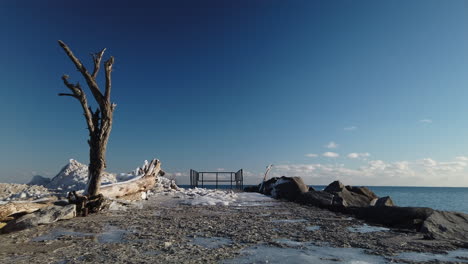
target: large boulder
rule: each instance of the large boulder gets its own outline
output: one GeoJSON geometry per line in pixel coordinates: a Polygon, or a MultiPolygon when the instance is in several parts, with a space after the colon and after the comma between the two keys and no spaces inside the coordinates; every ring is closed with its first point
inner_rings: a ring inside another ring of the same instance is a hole
{"type": "Polygon", "coordinates": [[[339,181],[334,181],[323,190],[334,195],[333,206],[338,207],[366,207],[371,205],[373,201],[374,201],[379,197],[366,187],[359,187],[345,186],[339,181]]]}
{"type": "Polygon", "coordinates": [[[378,198],[375,203],[374,206],[378,207],[387,206],[395,206],[395,205],[393,201],[389,196],[385,196],[385,197],[378,198]]]}
{"type": "Polygon", "coordinates": [[[244,187],[244,190],[242,191],[247,192],[259,192],[260,188],[260,185],[252,185],[254,186],[250,186],[244,187]]]}
{"type": "Polygon", "coordinates": [[[64,220],[74,218],[76,215],[76,206],[73,204],[65,206],[49,206],[41,209],[33,213],[24,215],[18,218],[7,223],[7,224],[3,229],[2,227],[2,232],[7,233],[21,230],[33,227],[39,225],[52,223],[60,220],[64,220]]]}
{"type": "Polygon", "coordinates": [[[260,184],[259,191],[261,193],[265,195],[271,195],[272,191],[275,186],[276,182],[278,181],[279,177],[273,177],[268,180],[260,184]]]}
{"type": "Polygon", "coordinates": [[[333,202],[334,195],[330,193],[322,191],[309,190],[309,192],[305,192],[300,195],[297,199],[296,201],[302,204],[310,205],[322,208],[329,208],[332,206],[333,202]]]}
{"type": "Polygon", "coordinates": [[[420,232],[425,233],[428,238],[437,239],[443,239],[456,240],[467,241],[468,237],[468,214],[456,212],[439,211],[435,210],[425,220],[422,226],[420,232]]]}
{"type": "Polygon", "coordinates": [[[370,200],[378,199],[379,198],[376,194],[366,187],[359,187],[349,186],[349,185],[345,188],[351,192],[352,192],[365,196],[370,200]]]}
{"type": "Polygon", "coordinates": [[[342,191],[345,187],[340,181],[335,181],[331,183],[324,189],[325,192],[334,193],[342,191]]]}
{"type": "Polygon", "coordinates": [[[271,192],[272,197],[278,199],[284,199],[292,201],[295,201],[301,194],[309,191],[309,188],[303,181],[300,177],[289,177],[283,176],[278,179],[275,183],[271,192]]]}
{"type": "Polygon", "coordinates": [[[363,219],[367,221],[376,223],[392,227],[397,227],[409,229],[420,230],[423,223],[434,211],[434,210],[430,208],[420,207],[407,207],[385,206],[380,207],[372,206],[370,207],[361,207],[345,208],[344,212],[352,214],[359,218],[363,219]]]}

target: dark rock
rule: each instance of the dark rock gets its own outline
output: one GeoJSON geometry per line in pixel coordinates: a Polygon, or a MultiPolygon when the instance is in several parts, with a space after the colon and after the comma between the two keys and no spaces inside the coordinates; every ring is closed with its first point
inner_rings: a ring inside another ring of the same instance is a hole
{"type": "Polygon", "coordinates": [[[324,191],[329,193],[334,194],[333,206],[340,207],[365,207],[370,206],[372,201],[379,197],[372,192],[372,191],[365,187],[359,187],[345,186],[339,181],[335,181],[326,187],[324,191]]]}
{"type": "Polygon", "coordinates": [[[272,189],[273,191],[274,186],[279,178],[280,177],[273,177],[268,180],[262,183],[259,188],[260,189],[259,192],[266,195],[271,195],[272,189]]]}
{"type": "Polygon", "coordinates": [[[305,192],[300,195],[297,199],[297,202],[322,208],[329,208],[333,203],[333,199],[334,195],[330,193],[322,191],[319,191],[309,190],[309,192],[305,192]]]}
{"type": "Polygon", "coordinates": [[[289,177],[283,176],[277,180],[271,192],[272,198],[282,199],[286,199],[292,201],[296,200],[302,193],[308,192],[309,188],[303,181],[301,177],[289,177]]]}
{"type": "Polygon", "coordinates": [[[370,206],[372,200],[368,197],[364,195],[354,192],[349,191],[346,189],[344,189],[340,192],[335,193],[336,200],[335,204],[340,206],[349,207],[365,207],[370,206]],[[337,199],[341,197],[341,200],[337,199]]]}
{"type": "Polygon", "coordinates": [[[259,192],[260,188],[260,185],[256,185],[252,186],[249,186],[245,187],[243,191],[246,192],[259,192]]]}
{"type": "Polygon", "coordinates": [[[387,206],[377,207],[373,206],[371,207],[361,207],[345,208],[343,212],[352,214],[359,218],[372,222],[392,227],[399,227],[403,228],[419,230],[424,222],[434,211],[434,210],[430,208],[420,207],[405,207],[387,206]]]}
{"type": "Polygon", "coordinates": [[[325,192],[334,193],[342,191],[345,187],[340,181],[335,181],[330,184],[324,189],[325,192]]]}
{"type": "Polygon", "coordinates": [[[360,187],[346,186],[346,190],[347,189],[352,192],[366,196],[370,200],[377,199],[379,198],[376,194],[366,187],[360,187]]]}
{"type": "Polygon", "coordinates": [[[424,222],[422,226],[420,231],[426,234],[428,238],[437,239],[443,239],[467,241],[468,239],[468,214],[461,213],[457,212],[453,212],[441,211],[434,210],[424,222]]]}
{"type": "Polygon", "coordinates": [[[49,206],[41,209],[31,214],[27,214],[9,222],[7,224],[2,230],[3,233],[7,233],[21,230],[30,228],[39,225],[52,223],[61,220],[70,219],[76,217],[76,206],[73,204],[65,206],[49,206]]]}
{"type": "Polygon", "coordinates": [[[385,196],[385,197],[378,198],[377,201],[376,201],[374,206],[378,207],[387,206],[395,206],[394,202],[393,201],[389,196],[385,196]]]}

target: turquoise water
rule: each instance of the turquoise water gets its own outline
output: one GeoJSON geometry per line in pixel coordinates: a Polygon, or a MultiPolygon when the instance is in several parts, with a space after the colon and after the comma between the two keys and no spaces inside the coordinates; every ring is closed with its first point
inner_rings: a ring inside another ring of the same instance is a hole
{"type": "MultiPolygon", "coordinates": [[[[401,187],[379,186],[367,186],[380,197],[386,196],[390,196],[396,205],[404,207],[404,206],[421,207],[429,207],[435,209],[449,211],[456,211],[466,213],[468,214],[468,187],[401,187]]],[[[327,186],[319,185],[311,185],[316,190],[322,190],[327,186]]],[[[231,186],[224,185],[218,187],[221,189],[229,189],[231,186]]],[[[215,188],[215,185],[205,185],[205,188],[215,188]]],[[[187,188],[190,186],[182,186],[181,187],[187,188]]]]}

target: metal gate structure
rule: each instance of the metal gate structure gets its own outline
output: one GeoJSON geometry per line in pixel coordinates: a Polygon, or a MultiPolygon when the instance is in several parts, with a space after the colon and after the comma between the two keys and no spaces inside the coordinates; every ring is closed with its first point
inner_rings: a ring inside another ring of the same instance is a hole
{"type": "Polygon", "coordinates": [[[243,168],[236,172],[227,172],[223,171],[213,172],[199,172],[192,169],[190,171],[190,184],[192,188],[197,187],[204,187],[206,183],[215,183],[216,189],[218,189],[219,183],[229,183],[232,190],[234,188],[242,191],[243,187],[243,168]]]}

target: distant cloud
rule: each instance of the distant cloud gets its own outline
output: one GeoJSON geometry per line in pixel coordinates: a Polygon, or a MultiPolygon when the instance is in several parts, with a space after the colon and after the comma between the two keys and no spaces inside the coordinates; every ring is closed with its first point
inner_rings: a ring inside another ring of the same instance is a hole
{"type": "Polygon", "coordinates": [[[349,158],[354,159],[360,159],[365,158],[370,156],[370,154],[368,153],[350,153],[346,156],[349,158]]]}
{"type": "Polygon", "coordinates": [[[217,168],[217,171],[225,171],[225,168],[217,168]]]}
{"type": "Polygon", "coordinates": [[[350,126],[348,127],[344,127],[344,130],[347,131],[353,131],[357,130],[357,127],[355,126],[350,126]]]}
{"type": "Polygon", "coordinates": [[[307,154],[304,156],[312,158],[318,157],[318,154],[317,154],[309,153],[311,154],[307,154]]]}
{"type": "Polygon", "coordinates": [[[464,161],[468,161],[468,157],[464,156],[459,156],[455,158],[457,159],[455,160],[464,161]]]}
{"type": "Polygon", "coordinates": [[[334,152],[326,152],[322,154],[324,157],[335,158],[339,157],[339,154],[334,152]]]}
{"type": "Polygon", "coordinates": [[[337,144],[333,141],[330,142],[326,145],[325,146],[326,148],[333,149],[338,148],[339,145],[337,144]]]}
{"type": "Polygon", "coordinates": [[[433,121],[430,119],[423,119],[419,120],[420,123],[431,124],[433,121]]]}
{"type": "Polygon", "coordinates": [[[271,172],[271,177],[284,175],[289,176],[297,176],[302,177],[307,184],[328,184],[333,181],[338,179],[345,184],[356,185],[385,185],[434,186],[468,186],[468,177],[466,177],[468,170],[468,157],[460,158],[458,157],[453,160],[445,161],[438,161],[431,158],[427,158],[411,161],[406,161],[388,162],[381,160],[367,160],[363,166],[356,168],[349,168],[342,164],[317,163],[307,164],[280,164],[275,166],[275,170],[271,172]]]}

